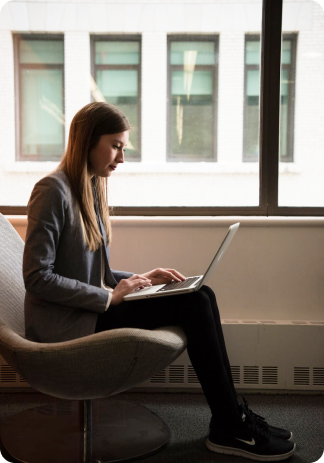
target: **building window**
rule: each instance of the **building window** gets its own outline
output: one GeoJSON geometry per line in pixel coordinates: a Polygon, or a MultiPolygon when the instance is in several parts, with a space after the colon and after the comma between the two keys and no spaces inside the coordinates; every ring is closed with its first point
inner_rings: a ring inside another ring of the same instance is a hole
{"type": "Polygon", "coordinates": [[[64,46],[63,37],[51,36],[15,35],[16,95],[16,126],[17,130],[16,147],[16,160],[21,161],[57,161],[61,158],[64,148],[64,46]]]}
{"type": "Polygon", "coordinates": [[[128,145],[125,151],[125,161],[140,161],[141,143],[141,106],[140,108],[141,94],[140,90],[141,84],[141,38],[138,36],[134,37],[128,36],[119,37],[95,36],[91,36],[91,45],[92,79],[91,87],[92,101],[103,101],[117,106],[127,117],[131,125],[136,128],[130,134],[128,145]]]}
{"type": "MultiPolygon", "coordinates": [[[[243,161],[258,161],[259,157],[259,115],[260,109],[259,105],[260,85],[260,39],[259,35],[247,35],[245,38],[245,69],[244,102],[244,126],[243,161]]],[[[281,92],[280,123],[279,158],[280,162],[293,162],[294,116],[295,84],[296,62],[296,35],[284,35],[282,43],[281,70],[281,92]]]]}
{"type": "Polygon", "coordinates": [[[218,36],[205,36],[178,37],[168,36],[168,120],[167,161],[216,161],[217,131],[217,87],[218,65],[218,36]]]}

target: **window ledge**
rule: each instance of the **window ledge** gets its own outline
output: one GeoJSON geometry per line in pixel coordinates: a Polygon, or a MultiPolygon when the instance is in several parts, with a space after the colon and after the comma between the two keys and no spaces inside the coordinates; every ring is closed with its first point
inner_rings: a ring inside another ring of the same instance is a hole
{"type": "MultiPolygon", "coordinates": [[[[159,173],[183,174],[191,173],[212,174],[250,174],[259,173],[259,162],[224,163],[215,162],[166,162],[154,163],[128,162],[126,161],[123,165],[118,167],[114,175],[132,174],[136,173],[143,174],[159,173]]],[[[60,162],[43,161],[45,162],[21,161],[4,164],[4,169],[6,173],[42,173],[46,174],[51,172],[57,168],[60,162]]],[[[302,166],[295,163],[279,163],[279,174],[299,174],[303,172],[302,166]]]]}
{"type": "MultiPolygon", "coordinates": [[[[242,227],[324,227],[324,217],[288,217],[274,216],[270,217],[252,216],[219,216],[215,217],[203,216],[116,216],[111,216],[112,225],[119,227],[210,227],[227,227],[239,221],[242,227]]],[[[6,217],[13,226],[23,226],[27,225],[27,215],[7,215],[6,217]]]]}

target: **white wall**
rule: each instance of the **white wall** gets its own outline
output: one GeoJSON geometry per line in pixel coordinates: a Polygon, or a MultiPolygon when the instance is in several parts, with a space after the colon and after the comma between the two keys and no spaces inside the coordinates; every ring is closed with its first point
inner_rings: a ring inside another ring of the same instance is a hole
{"type": "MultiPolygon", "coordinates": [[[[229,225],[239,221],[241,225],[224,256],[213,278],[207,283],[215,292],[222,319],[265,320],[324,320],[324,218],[288,218],[284,217],[262,218],[232,217],[113,217],[113,239],[111,249],[111,268],[118,270],[125,270],[137,273],[143,273],[157,267],[174,268],[188,277],[204,273],[225,235],[229,225]]],[[[26,229],[26,217],[7,216],[23,239],[26,229]]]]}

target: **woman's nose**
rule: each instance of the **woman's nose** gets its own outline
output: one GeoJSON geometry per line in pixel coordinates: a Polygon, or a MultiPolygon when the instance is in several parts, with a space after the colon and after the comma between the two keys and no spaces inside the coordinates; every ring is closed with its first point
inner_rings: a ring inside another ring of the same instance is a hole
{"type": "Polygon", "coordinates": [[[121,154],[117,156],[117,161],[121,163],[124,163],[124,152],[121,153],[121,154]]]}

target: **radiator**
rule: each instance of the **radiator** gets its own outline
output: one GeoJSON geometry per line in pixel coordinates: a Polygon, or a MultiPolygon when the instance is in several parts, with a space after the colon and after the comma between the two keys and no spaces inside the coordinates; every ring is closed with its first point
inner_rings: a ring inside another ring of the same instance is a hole
{"type": "MultiPolygon", "coordinates": [[[[324,321],[302,320],[232,320],[222,319],[222,326],[234,382],[236,389],[255,390],[310,391],[324,391],[324,321]]],[[[157,388],[193,388],[202,390],[186,349],[173,363],[149,379],[135,386],[132,390],[140,388],[150,389],[157,388]]],[[[0,356],[0,388],[24,388],[29,387],[28,383],[0,356]]]]}
{"type": "MultiPolygon", "coordinates": [[[[236,389],[256,390],[319,391],[324,391],[324,321],[291,320],[232,320],[222,319],[222,325],[231,371],[236,389]]],[[[186,349],[172,364],[148,380],[138,385],[133,389],[142,387],[195,388],[202,390],[194,369],[191,363],[186,349]]]]}

